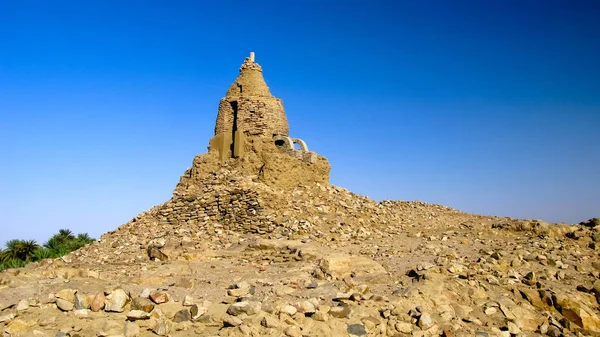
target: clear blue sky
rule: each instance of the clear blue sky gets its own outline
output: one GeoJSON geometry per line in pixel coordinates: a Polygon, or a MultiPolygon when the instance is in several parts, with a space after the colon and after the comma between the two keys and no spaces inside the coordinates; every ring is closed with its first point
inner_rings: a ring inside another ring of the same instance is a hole
{"type": "Polygon", "coordinates": [[[44,240],[62,227],[96,236],[124,224],[140,212],[168,200],[175,185],[195,155],[205,152],[212,133],[219,100],[237,76],[241,61],[253,50],[274,95],[283,99],[293,136],[305,139],[311,148],[330,159],[333,183],[375,199],[418,200],[443,204],[473,213],[541,219],[551,222],[578,222],[600,214],[600,1],[355,1],[314,0],[300,1],[54,1],[2,0],[0,8],[0,243],[13,238],[44,240]]]}

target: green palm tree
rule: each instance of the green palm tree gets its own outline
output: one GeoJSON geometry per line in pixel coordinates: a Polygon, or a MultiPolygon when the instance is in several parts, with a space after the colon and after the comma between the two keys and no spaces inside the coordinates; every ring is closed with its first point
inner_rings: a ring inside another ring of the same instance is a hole
{"type": "Polygon", "coordinates": [[[19,241],[21,240],[14,239],[7,241],[5,244],[5,249],[2,256],[2,261],[7,261],[13,258],[16,258],[16,255],[18,251],[19,241]]]}
{"type": "Polygon", "coordinates": [[[52,236],[49,240],[44,243],[44,246],[54,252],[63,251],[65,247],[71,243],[75,238],[72,231],[68,229],[60,229],[58,233],[52,236]]]}
{"type": "Polygon", "coordinates": [[[68,229],[60,229],[58,234],[56,235],[60,238],[61,238],[62,243],[66,243],[67,242],[75,239],[75,236],[74,236],[72,231],[68,229]]]}
{"type": "Polygon", "coordinates": [[[51,250],[51,258],[56,258],[61,257],[69,253],[70,251],[66,245],[62,245],[57,248],[58,249],[51,250]]]}
{"type": "Polygon", "coordinates": [[[56,249],[63,244],[62,243],[60,240],[61,239],[56,236],[58,235],[54,235],[54,236],[44,243],[43,246],[51,250],[55,250],[56,249]]]}
{"type": "Polygon", "coordinates": [[[24,261],[30,261],[33,254],[39,247],[38,243],[34,240],[22,240],[21,243],[21,247],[22,249],[19,257],[24,261]]]}
{"type": "Polygon", "coordinates": [[[33,261],[40,261],[44,259],[51,258],[52,256],[52,251],[49,249],[45,247],[39,247],[33,252],[32,257],[33,261]]]}
{"type": "Polygon", "coordinates": [[[76,240],[81,242],[85,244],[92,242],[94,240],[87,234],[89,233],[81,233],[77,236],[76,240]]]}
{"type": "Polygon", "coordinates": [[[1,257],[3,261],[7,261],[13,259],[19,259],[23,261],[30,261],[31,257],[34,252],[39,246],[35,240],[20,240],[15,239],[11,240],[5,243],[6,248],[1,257]]]}

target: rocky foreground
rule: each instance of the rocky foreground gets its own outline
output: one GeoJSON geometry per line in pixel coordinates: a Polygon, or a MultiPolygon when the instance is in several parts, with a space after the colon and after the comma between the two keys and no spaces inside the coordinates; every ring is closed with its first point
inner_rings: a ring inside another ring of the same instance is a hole
{"type": "Polygon", "coordinates": [[[576,225],[547,224],[543,222],[468,214],[447,207],[419,202],[384,201],[380,203],[328,184],[313,183],[282,190],[240,174],[233,168],[223,168],[208,174],[184,177],[171,200],[140,215],[91,244],[60,259],[48,260],[0,273],[0,330],[7,336],[329,336],[600,336],[600,219],[576,225]]]}
{"type": "MultiPolygon", "coordinates": [[[[0,326],[6,336],[393,336],[600,336],[599,302],[600,298],[600,263],[598,247],[600,230],[598,221],[569,226],[469,215],[444,207],[416,202],[383,202],[372,206],[408,220],[377,229],[343,226],[324,232],[302,229],[310,226],[308,221],[295,223],[283,234],[246,234],[216,230],[199,238],[181,236],[174,245],[176,234],[159,243],[148,227],[145,236],[130,236],[127,225],[103,237],[97,242],[62,259],[29,265],[22,269],[8,270],[0,274],[0,326]],[[96,253],[100,262],[84,263],[81,256],[96,253]],[[119,256],[123,256],[123,263],[117,262],[119,256]]],[[[346,204],[352,201],[352,194],[336,187],[327,187],[325,192],[335,191],[346,204]]]]}

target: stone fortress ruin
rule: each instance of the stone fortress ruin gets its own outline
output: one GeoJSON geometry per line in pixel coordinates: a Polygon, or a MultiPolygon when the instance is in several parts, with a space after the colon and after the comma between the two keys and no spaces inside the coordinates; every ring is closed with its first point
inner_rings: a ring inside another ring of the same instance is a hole
{"type": "Polygon", "coordinates": [[[240,74],[228,90],[224,98],[220,100],[215,128],[215,135],[210,141],[209,149],[218,151],[221,161],[231,158],[239,158],[244,156],[248,142],[253,142],[248,138],[257,137],[262,137],[273,140],[274,144],[282,150],[306,162],[313,163],[317,161],[317,154],[309,151],[307,145],[302,139],[290,137],[288,123],[282,100],[273,96],[263,77],[261,66],[255,62],[255,55],[252,51],[250,56],[246,58],[240,68],[240,74]],[[295,150],[295,143],[301,148],[295,150]]]}
{"type": "Polygon", "coordinates": [[[310,151],[303,140],[289,137],[289,127],[282,100],[272,95],[263,77],[261,66],[254,62],[253,52],[242,64],[237,78],[220,101],[216,120],[214,137],[209,140],[208,152],[196,156],[191,166],[181,177],[170,200],[144,216],[145,220],[161,225],[167,230],[180,226],[190,226],[213,231],[212,224],[219,223],[222,229],[250,233],[271,233],[281,222],[281,216],[269,206],[279,203],[282,197],[279,193],[287,193],[298,186],[319,184],[329,186],[330,165],[326,158],[310,151]]]}

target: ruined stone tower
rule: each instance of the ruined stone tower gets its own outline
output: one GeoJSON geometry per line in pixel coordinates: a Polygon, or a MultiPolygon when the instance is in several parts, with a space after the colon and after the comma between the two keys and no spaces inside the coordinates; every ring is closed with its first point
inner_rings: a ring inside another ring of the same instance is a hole
{"type": "Polygon", "coordinates": [[[244,156],[250,138],[260,138],[267,139],[283,149],[289,151],[302,160],[313,162],[316,160],[316,154],[309,152],[306,143],[299,138],[289,138],[289,127],[282,100],[273,96],[263,77],[261,66],[254,61],[254,53],[251,53],[244,61],[240,68],[238,77],[229,88],[225,96],[220,101],[215,127],[215,135],[210,142],[210,149],[217,150],[222,161],[231,158],[239,158],[244,156]],[[299,149],[295,151],[294,144],[298,145],[299,149]]]}
{"type": "Polygon", "coordinates": [[[329,184],[330,166],[327,159],[308,149],[307,145],[302,139],[290,137],[289,126],[282,100],[273,96],[263,77],[261,66],[254,62],[254,52],[244,60],[239,70],[239,75],[219,103],[213,137],[209,141],[208,152],[195,157],[191,168],[186,171],[174,192],[175,198],[187,198],[194,195],[198,197],[207,179],[212,179],[215,173],[224,169],[272,187],[286,189],[312,183],[329,184]]]}

